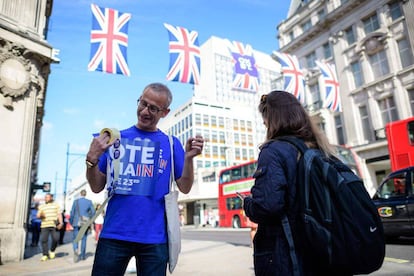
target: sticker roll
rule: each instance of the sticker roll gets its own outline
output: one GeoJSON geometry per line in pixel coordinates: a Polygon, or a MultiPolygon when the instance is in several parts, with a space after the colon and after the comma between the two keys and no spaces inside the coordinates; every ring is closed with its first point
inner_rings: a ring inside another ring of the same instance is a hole
{"type": "Polygon", "coordinates": [[[100,135],[103,135],[104,133],[108,133],[109,137],[108,145],[109,144],[113,142],[118,139],[120,139],[120,133],[118,129],[112,128],[104,128],[100,131],[100,135]]]}

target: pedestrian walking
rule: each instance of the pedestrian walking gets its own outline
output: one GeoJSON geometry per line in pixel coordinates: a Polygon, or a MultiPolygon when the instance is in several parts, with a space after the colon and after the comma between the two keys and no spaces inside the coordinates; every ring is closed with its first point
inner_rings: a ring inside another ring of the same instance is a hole
{"type": "Polygon", "coordinates": [[[66,214],[66,210],[63,210],[62,215],[61,213],[63,220],[63,226],[59,231],[59,245],[63,245],[64,243],[64,238],[66,230],[67,224],[68,220],[67,222],[66,214]]]}
{"type": "Polygon", "coordinates": [[[31,247],[37,247],[39,242],[41,229],[41,219],[37,217],[37,214],[39,210],[39,204],[37,201],[31,209],[30,216],[30,221],[31,225],[32,237],[31,247]]]}
{"type": "Polygon", "coordinates": [[[61,215],[60,208],[58,204],[54,202],[53,195],[49,193],[45,195],[45,204],[40,205],[37,217],[41,219],[41,234],[40,234],[42,250],[42,254],[41,261],[46,261],[49,259],[55,259],[55,250],[57,246],[59,237],[57,231],[63,227],[63,220],[61,215]],[[52,241],[51,246],[49,251],[49,236],[52,236],[52,241]]]}
{"type": "Polygon", "coordinates": [[[89,219],[94,216],[95,212],[92,201],[86,198],[87,191],[84,188],[80,193],[80,198],[76,199],[73,203],[70,214],[70,222],[73,227],[73,240],[74,262],[78,262],[80,260],[86,260],[86,250],[87,236],[89,231],[86,231],[81,240],[81,246],[80,251],[78,250],[79,246],[79,243],[75,241],[81,227],[86,224],[89,219]]]}
{"type": "MultiPolygon", "coordinates": [[[[103,227],[105,213],[104,209],[96,218],[94,222],[95,238],[95,242],[97,243],[102,229],[103,227]]],[[[100,209],[101,208],[101,204],[97,204],[96,208],[96,211],[100,209]]]]}

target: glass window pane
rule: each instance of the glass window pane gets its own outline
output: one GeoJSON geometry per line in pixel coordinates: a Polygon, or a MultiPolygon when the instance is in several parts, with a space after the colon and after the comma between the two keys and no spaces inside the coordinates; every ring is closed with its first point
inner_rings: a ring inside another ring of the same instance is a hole
{"type": "Polygon", "coordinates": [[[363,73],[361,69],[360,63],[357,61],[352,63],[351,64],[351,69],[354,81],[355,88],[357,88],[363,85],[364,82],[363,77],[363,73]]]}
{"type": "Polygon", "coordinates": [[[402,39],[402,40],[397,41],[399,50],[401,63],[403,68],[410,66],[414,63],[414,61],[411,48],[407,39],[402,39]]]}

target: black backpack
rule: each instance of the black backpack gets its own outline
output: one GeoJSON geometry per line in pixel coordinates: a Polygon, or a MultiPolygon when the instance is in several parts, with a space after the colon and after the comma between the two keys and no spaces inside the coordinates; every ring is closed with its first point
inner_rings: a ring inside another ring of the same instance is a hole
{"type": "Polygon", "coordinates": [[[297,167],[296,181],[299,204],[298,232],[292,233],[287,216],[282,219],[283,228],[290,247],[291,258],[294,268],[295,274],[299,275],[299,268],[297,262],[294,244],[294,238],[303,244],[304,262],[318,271],[327,272],[342,272],[346,274],[367,274],[377,270],[381,267],[385,256],[385,241],[382,223],[376,208],[364,186],[362,180],[349,168],[335,157],[326,158],[320,150],[308,148],[302,140],[293,136],[277,138],[294,145],[301,154],[297,167]]]}

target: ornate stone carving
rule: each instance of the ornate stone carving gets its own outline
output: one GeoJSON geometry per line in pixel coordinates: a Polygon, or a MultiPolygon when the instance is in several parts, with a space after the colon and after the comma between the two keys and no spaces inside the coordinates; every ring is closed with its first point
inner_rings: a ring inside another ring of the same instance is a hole
{"type": "Polygon", "coordinates": [[[31,65],[30,60],[25,57],[24,56],[26,49],[22,46],[2,40],[1,42],[0,53],[0,92],[5,98],[3,105],[9,109],[13,109],[13,101],[18,99],[24,97],[32,84],[38,81],[31,76],[31,65]]]}

